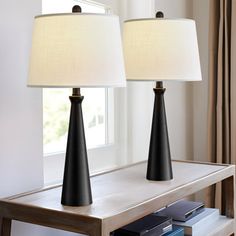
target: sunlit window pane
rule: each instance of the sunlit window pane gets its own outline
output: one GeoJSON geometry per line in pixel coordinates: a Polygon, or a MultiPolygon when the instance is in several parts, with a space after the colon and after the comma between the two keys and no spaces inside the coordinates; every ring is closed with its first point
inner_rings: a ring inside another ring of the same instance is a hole
{"type": "MultiPolygon", "coordinates": [[[[50,154],[60,152],[64,152],[66,148],[70,110],[70,104],[69,97],[71,94],[71,89],[53,89],[49,88],[43,90],[43,125],[44,129],[43,134],[44,140],[44,154],[50,154]]],[[[87,146],[89,148],[97,146],[104,145],[106,142],[106,93],[105,89],[99,88],[90,88],[88,89],[82,89],[81,92],[84,97],[85,97],[82,103],[83,114],[84,118],[84,124],[87,146]]]]}
{"type": "Polygon", "coordinates": [[[97,88],[89,88],[91,89],[86,89],[82,90],[83,93],[85,98],[83,104],[84,102],[83,112],[84,110],[84,121],[86,136],[87,146],[89,147],[93,147],[103,145],[106,143],[106,93],[105,89],[97,88]]]}

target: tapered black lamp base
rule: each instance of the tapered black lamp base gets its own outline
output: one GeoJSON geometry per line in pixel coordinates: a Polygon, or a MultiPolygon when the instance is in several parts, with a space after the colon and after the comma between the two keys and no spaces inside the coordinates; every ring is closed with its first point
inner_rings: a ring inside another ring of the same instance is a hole
{"type": "Polygon", "coordinates": [[[159,181],[171,180],[173,177],[171,159],[171,155],[170,151],[168,133],[166,116],[164,98],[164,94],[165,90],[163,87],[162,82],[157,82],[156,88],[154,89],[155,97],[153,116],[152,124],[151,137],[149,151],[148,162],[147,173],[146,177],[148,180],[159,181]]]}
{"type": "Polygon", "coordinates": [[[81,206],[90,205],[92,202],[92,198],[90,180],[88,164],[86,143],[85,139],[83,119],[82,113],[82,109],[81,104],[84,97],[80,96],[79,89],[74,89],[73,94],[70,98],[71,102],[71,109],[69,129],[67,145],[65,165],[63,182],[62,191],[61,204],[68,206],[81,206]],[[77,92],[79,93],[74,93],[74,91],[77,92]]]}

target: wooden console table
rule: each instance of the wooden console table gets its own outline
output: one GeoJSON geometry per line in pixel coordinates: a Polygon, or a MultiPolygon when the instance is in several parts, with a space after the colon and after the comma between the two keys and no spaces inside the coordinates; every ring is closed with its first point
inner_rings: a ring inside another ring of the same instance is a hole
{"type": "Polygon", "coordinates": [[[227,182],[226,197],[227,206],[226,209],[226,215],[220,224],[216,224],[213,232],[206,233],[206,235],[218,235],[222,236],[230,235],[234,233],[235,222],[234,218],[235,206],[234,189],[235,183],[235,166],[177,161],[173,161],[173,167],[174,179],[170,181],[158,182],[147,181],[145,178],[146,168],[146,162],[140,163],[92,177],[91,180],[93,196],[93,204],[85,207],[68,207],[60,205],[61,187],[59,186],[0,200],[0,236],[10,236],[11,226],[11,221],[15,220],[64,230],[94,236],[107,236],[114,230],[149,214],[171,203],[196,192],[204,188],[221,181],[227,182]]]}

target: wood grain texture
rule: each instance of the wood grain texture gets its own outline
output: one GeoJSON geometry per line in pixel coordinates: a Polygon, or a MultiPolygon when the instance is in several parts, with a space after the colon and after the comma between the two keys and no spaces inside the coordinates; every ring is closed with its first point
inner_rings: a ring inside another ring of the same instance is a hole
{"type": "Polygon", "coordinates": [[[10,236],[11,234],[11,220],[6,218],[0,217],[0,236],[10,236]]]}
{"type": "Polygon", "coordinates": [[[89,235],[101,235],[101,227],[102,223],[101,220],[94,217],[89,217],[81,216],[77,214],[69,213],[64,214],[62,211],[57,211],[49,210],[45,208],[40,208],[35,206],[31,206],[27,204],[18,204],[15,202],[4,201],[6,202],[1,202],[1,208],[0,215],[4,215],[4,217],[29,223],[41,225],[43,226],[55,228],[72,232],[88,234],[89,235]]]}
{"type": "Polygon", "coordinates": [[[0,216],[7,218],[46,226],[74,232],[97,236],[102,235],[108,236],[110,232],[118,228],[136,220],[157,210],[173,202],[190,195],[206,187],[221,181],[225,179],[228,184],[230,193],[227,199],[227,216],[233,217],[234,213],[234,187],[234,179],[235,167],[227,165],[216,165],[178,161],[174,161],[173,165],[174,179],[170,181],[155,182],[146,180],[145,176],[146,172],[146,162],[136,164],[131,166],[92,177],[91,180],[93,195],[93,205],[82,207],[71,207],[60,205],[61,187],[59,186],[40,191],[6,199],[0,200],[0,216]]]}

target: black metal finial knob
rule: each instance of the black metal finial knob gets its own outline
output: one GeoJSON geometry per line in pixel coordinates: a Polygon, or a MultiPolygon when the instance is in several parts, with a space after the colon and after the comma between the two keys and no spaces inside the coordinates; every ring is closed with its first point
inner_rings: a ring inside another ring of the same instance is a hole
{"type": "Polygon", "coordinates": [[[164,18],[164,13],[160,11],[159,10],[156,14],[156,18],[164,18]]]}
{"type": "Polygon", "coordinates": [[[74,5],[72,9],[72,12],[75,13],[81,13],[82,12],[82,8],[78,5],[74,5]]]}

